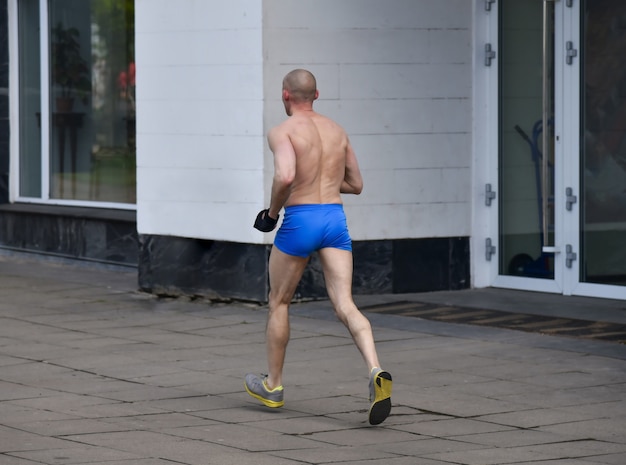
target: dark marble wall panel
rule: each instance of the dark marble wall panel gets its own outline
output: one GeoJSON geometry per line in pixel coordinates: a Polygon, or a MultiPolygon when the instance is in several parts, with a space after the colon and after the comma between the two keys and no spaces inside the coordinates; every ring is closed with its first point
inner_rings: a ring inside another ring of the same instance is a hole
{"type": "Polygon", "coordinates": [[[356,294],[366,294],[389,293],[393,293],[393,270],[394,266],[392,254],[394,241],[384,241],[361,241],[353,243],[353,256],[354,260],[353,283],[353,292],[356,294]]]}
{"type": "Polygon", "coordinates": [[[423,239],[400,240],[394,241],[393,261],[394,265],[394,293],[423,292],[442,290],[461,289],[469,287],[469,238],[427,238],[423,239]]]}
{"type": "Polygon", "coordinates": [[[394,292],[400,293],[407,292],[417,292],[442,289],[447,282],[448,268],[448,256],[447,241],[435,239],[423,239],[419,241],[409,240],[398,240],[394,242],[393,260],[394,264],[394,292]]]}
{"type": "MultiPolygon", "coordinates": [[[[393,293],[393,284],[392,279],[393,271],[391,255],[393,241],[367,241],[367,242],[353,242],[353,293],[358,294],[393,293]]],[[[314,254],[309,263],[297,288],[294,298],[298,300],[317,299],[324,299],[328,298],[322,266],[318,254],[314,254]]]]}
{"type": "Polygon", "coordinates": [[[321,262],[318,255],[314,254],[311,258],[307,267],[304,272],[293,299],[299,300],[326,299],[327,295],[321,262]]]}
{"type": "Polygon", "coordinates": [[[448,290],[459,290],[469,288],[471,284],[470,273],[470,247],[469,238],[462,238],[450,238],[449,241],[449,264],[450,268],[449,283],[448,290]]]}
{"type": "MultiPolygon", "coordinates": [[[[431,239],[416,239],[380,241],[361,241],[353,243],[353,294],[403,293],[463,289],[468,288],[470,283],[469,272],[469,240],[465,238],[435,238],[431,239]]],[[[295,295],[295,299],[308,299],[327,298],[322,268],[316,253],[304,273],[295,295]]]]}
{"type": "MultiPolygon", "coordinates": [[[[136,222],[107,221],[104,225],[100,238],[94,239],[100,243],[100,247],[98,256],[107,261],[126,263],[138,265],[138,238],[136,222]],[[106,238],[103,241],[102,237],[106,238]]],[[[87,244],[85,253],[89,253],[90,246],[87,244]]]]}
{"type": "Polygon", "coordinates": [[[215,299],[236,299],[266,302],[268,289],[267,267],[269,247],[264,245],[244,244],[150,235],[139,235],[139,285],[141,289],[157,294],[172,295],[198,295],[215,299]]]}
{"type": "MultiPolygon", "coordinates": [[[[268,293],[268,260],[271,246],[149,235],[137,235],[135,221],[113,212],[109,218],[101,218],[91,213],[71,215],[72,209],[62,209],[54,214],[49,207],[29,207],[12,205],[0,207],[0,247],[5,247],[59,255],[72,258],[101,260],[106,262],[138,265],[139,287],[146,291],[162,295],[185,295],[227,300],[231,299],[266,302],[268,293]]],[[[439,238],[386,241],[363,241],[354,243],[354,267],[353,288],[354,294],[399,293],[462,289],[469,287],[469,240],[465,238],[439,238]]],[[[323,273],[319,257],[315,253],[306,269],[294,297],[300,300],[327,298],[323,273]]]]}
{"type": "MultiPolygon", "coordinates": [[[[158,294],[171,295],[195,295],[218,299],[237,299],[266,302],[268,290],[268,262],[270,246],[232,243],[160,236],[140,235],[139,280],[141,289],[158,294]]],[[[353,247],[354,262],[353,293],[360,294],[423,292],[429,291],[467,288],[469,284],[469,242],[467,238],[438,238],[388,241],[372,241],[354,242],[353,247]]],[[[313,254],[294,295],[295,300],[326,299],[327,295],[321,263],[318,254],[313,254]]]]}
{"type": "Polygon", "coordinates": [[[124,221],[107,219],[85,218],[69,215],[40,214],[32,212],[11,211],[3,210],[0,214],[0,246],[9,248],[53,254],[71,258],[88,259],[121,264],[136,265],[138,258],[138,247],[135,221],[124,221]]]}

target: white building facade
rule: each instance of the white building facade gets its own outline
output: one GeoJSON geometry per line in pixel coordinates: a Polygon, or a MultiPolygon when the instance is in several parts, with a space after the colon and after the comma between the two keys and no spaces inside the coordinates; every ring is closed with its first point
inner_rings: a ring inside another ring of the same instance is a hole
{"type": "MultiPolygon", "coordinates": [[[[42,188],[25,194],[20,170],[24,170],[24,138],[18,136],[28,98],[22,93],[20,50],[25,36],[18,20],[20,8],[40,6],[40,16],[53,15],[55,0],[7,0],[10,132],[7,154],[0,153],[0,162],[8,166],[8,187],[0,213],[17,232],[38,220],[48,232],[43,242],[59,242],[59,229],[73,231],[83,245],[54,246],[61,255],[105,259],[116,248],[118,260],[137,267],[140,288],[161,294],[185,294],[264,301],[267,295],[267,260],[273,237],[251,228],[256,214],[269,203],[273,164],[265,136],[270,128],[286,118],[280,97],[282,77],[293,68],[308,68],[317,78],[320,97],[314,108],[345,126],[356,152],[366,185],[361,196],[344,196],[349,229],[354,242],[355,293],[402,293],[492,286],[626,299],[626,211],[621,115],[623,66],[615,61],[623,49],[626,11],[617,1],[459,0],[238,0],[227,2],[204,0],[134,0],[133,85],[131,127],[109,129],[135,135],[121,159],[132,162],[134,190],[120,200],[99,198],[95,188],[81,196],[80,174],[76,194],[70,195],[64,177],[54,176],[52,151],[56,150],[55,129],[68,118],[48,105],[55,85],[42,85],[41,121],[32,130],[41,131],[43,143],[34,151],[43,155],[42,188]],[[604,37],[596,31],[609,20],[605,12],[612,11],[613,27],[604,37]],[[606,42],[602,61],[586,53],[606,42]],[[599,84],[616,89],[606,95],[595,92],[599,84]],[[56,229],[47,227],[43,216],[63,225],[56,229]]],[[[82,141],[88,128],[103,128],[92,103],[80,110],[76,172],[81,171],[81,147],[85,147],[84,168],[92,185],[102,183],[102,145],[82,141]]],[[[314,256],[297,293],[301,299],[325,296],[319,264],[314,256]]],[[[36,249],[36,239],[19,242],[7,227],[0,231],[0,244],[9,249],[36,249]]],[[[91,0],[91,68],[96,64],[93,26],[97,0],[91,0]]],[[[41,58],[42,77],[49,63],[41,58]]],[[[96,80],[92,77],[92,102],[96,80]]]]}

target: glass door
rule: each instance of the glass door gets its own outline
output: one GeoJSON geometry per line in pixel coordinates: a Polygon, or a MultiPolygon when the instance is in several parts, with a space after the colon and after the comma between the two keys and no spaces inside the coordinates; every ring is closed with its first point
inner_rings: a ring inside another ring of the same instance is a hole
{"type": "Polygon", "coordinates": [[[580,190],[579,246],[580,254],[578,282],[574,289],[575,293],[611,297],[626,298],[626,53],[626,3],[622,0],[586,0],[581,2],[580,27],[582,36],[580,70],[580,155],[579,168],[580,190]]]}
{"type": "Polygon", "coordinates": [[[499,0],[498,5],[499,60],[498,116],[498,274],[493,285],[497,286],[569,294],[626,299],[626,59],[626,2],[619,0],[556,1],[552,0],[499,0]]]}
{"type": "Polygon", "coordinates": [[[555,9],[561,7],[554,2],[538,0],[502,0],[499,4],[499,171],[499,271],[500,283],[508,286],[558,292],[560,288],[555,271],[555,175],[558,168],[556,164],[555,125],[556,93],[555,39],[558,35],[555,9]]]}

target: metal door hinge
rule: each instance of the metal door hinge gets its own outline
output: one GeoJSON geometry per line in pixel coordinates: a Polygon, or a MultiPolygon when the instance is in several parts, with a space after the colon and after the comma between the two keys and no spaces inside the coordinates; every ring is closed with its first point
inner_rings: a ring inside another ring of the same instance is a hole
{"type": "Polygon", "coordinates": [[[566,210],[568,211],[572,211],[572,207],[577,201],[577,196],[573,195],[573,190],[571,187],[567,187],[569,188],[566,188],[566,210]]]}
{"type": "Polygon", "coordinates": [[[485,205],[487,206],[491,206],[492,202],[496,197],[496,192],[492,190],[492,185],[489,183],[485,185],[485,205]]]}
{"type": "Polygon", "coordinates": [[[485,10],[487,11],[491,11],[492,9],[492,4],[495,3],[496,0],[485,0],[485,10]]]}
{"type": "Polygon", "coordinates": [[[567,41],[566,44],[566,62],[569,66],[573,63],[573,59],[577,56],[577,51],[574,47],[572,41],[567,41]]]}
{"type": "Polygon", "coordinates": [[[485,257],[487,261],[491,261],[491,256],[495,254],[496,252],[496,247],[492,245],[492,241],[491,238],[487,238],[485,242],[486,248],[485,253],[485,257]]]}
{"type": "Polygon", "coordinates": [[[492,46],[490,43],[486,43],[488,44],[485,44],[485,66],[491,66],[491,62],[496,56],[496,52],[492,50],[492,46]]]}
{"type": "Polygon", "coordinates": [[[566,264],[567,268],[572,268],[572,262],[576,260],[577,258],[577,254],[573,252],[573,248],[570,244],[566,244],[566,252],[565,256],[566,264]]]}

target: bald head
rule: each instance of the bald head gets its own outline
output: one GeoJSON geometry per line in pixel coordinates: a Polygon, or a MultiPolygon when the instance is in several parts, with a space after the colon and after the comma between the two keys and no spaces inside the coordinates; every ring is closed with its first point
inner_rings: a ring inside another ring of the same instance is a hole
{"type": "Polygon", "coordinates": [[[307,70],[301,69],[295,69],[287,74],[283,80],[283,89],[288,91],[291,99],[294,103],[309,102],[313,102],[317,96],[316,80],[313,74],[307,70]]]}

